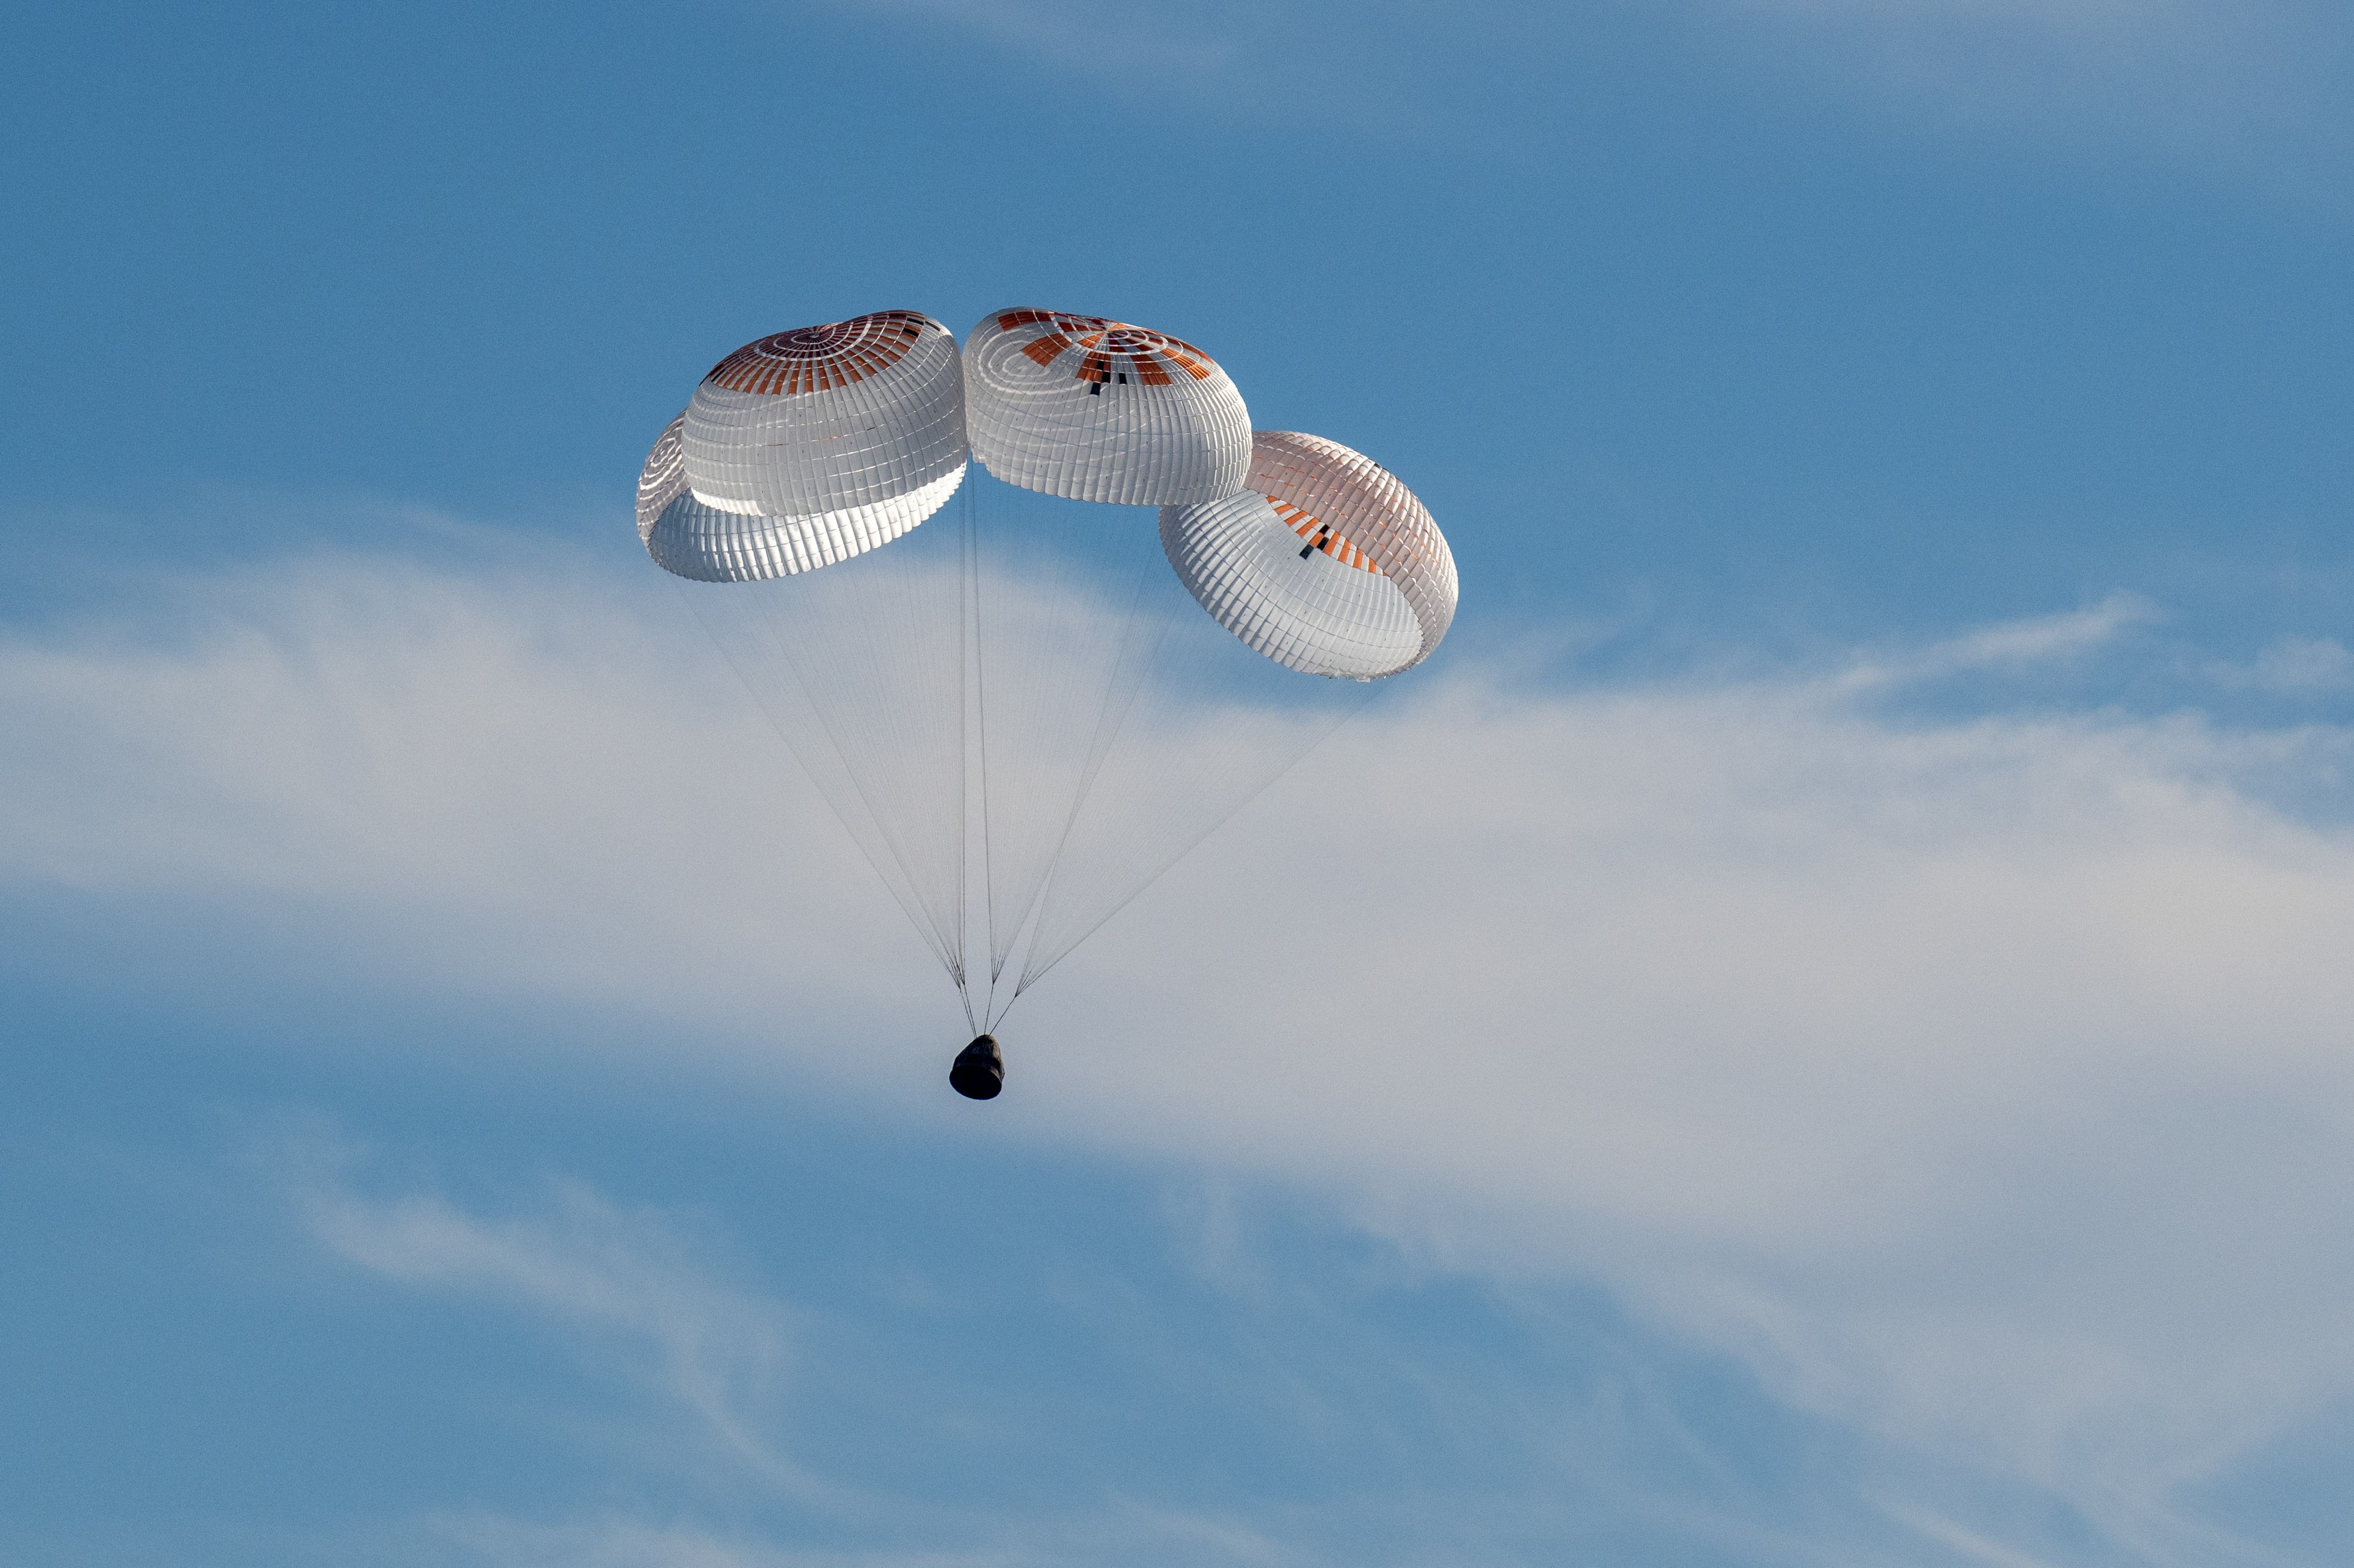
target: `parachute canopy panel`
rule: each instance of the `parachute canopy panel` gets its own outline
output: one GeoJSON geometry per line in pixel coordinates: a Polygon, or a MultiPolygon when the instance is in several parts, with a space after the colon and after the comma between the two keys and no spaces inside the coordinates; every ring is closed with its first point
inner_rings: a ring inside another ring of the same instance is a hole
{"type": "Polygon", "coordinates": [[[1285,666],[1309,673],[1364,681],[1394,673],[1428,657],[1453,620],[1458,581],[1450,552],[1431,516],[1409,490],[1378,464],[1336,441],[1292,432],[1257,432],[1247,490],[1209,503],[1162,509],[1161,542],[1181,580],[1213,618],[1249,647],[1285,666]]]}
{"type": "Polygon", "coordinates": [[[1035,491],[1082,501],[1165,506],[1214,501],[1244,488],[1251,457],[1248,411],[1232,381],[1209,355],[1177,338],[1118,321],[1029,308],[993,312],[973,328],[963,353],[972,452],[997,479],[1035,491]]]}

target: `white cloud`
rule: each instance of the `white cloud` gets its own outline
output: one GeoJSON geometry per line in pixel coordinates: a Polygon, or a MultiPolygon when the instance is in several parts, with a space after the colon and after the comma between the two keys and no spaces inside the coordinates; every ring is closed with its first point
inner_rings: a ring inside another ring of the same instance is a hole
{"type": "MultiPolygon", "coordinates": [[[[1214,1147],[1349,1195],[1369,1220],[1458,1261],[1511,1267],[1544,1253],[1603,1273],[1657,1313],[1744,1357],[1793,1401],[2114,1505],[2207,1471],[2301,1410],[2354,1389],[2354,1331],[2337,1305],[2354,1283],[2331,1239],[2345,1224],[2354,1077],[2343,1047],[2354,1018],[2354,842],[2257,805],[2242,786],[2279,768],[2327,768],[2345,737],[2237,737],[2196,723],[2041,717],[1925,726],[1882,724],[1795,688],[1631,692],[1504,705],[1467,687],[1346,736],[1325,768],[1380,804],[1345,813],[1335,836],[1387,852],[1339,857],[1260,832],[1219,860],[1235,907],[1276,911],[1246,932],[1198,936],[1183,984],[1152,981],[1152,953],[1185,939],[1174,900],[1109,937],[1090,1007],[1148,987],[1153,1031],[1182,1049],[1074,1061],[1073,1117],[1133,1103],[1114,1137],[1214,1147]]],[[[1185,890],[1194,910],[1214,896],[1204,864],[1185,890]]]]}
{"type": "MultiPolygon", "coordinates": [[[[1539,693],[1441,671],[1342,732],[1297,776],[1112,926],[1013,1017],[1010,1094],[985,1112],[949,1102],[917,1023],[939,983],[867,875],[731,693],[710,686],[683,617],[570,572],[458,577],[330,562],[255,575],[223,592],[212,629],[169,647],[48,637],[0,650],[0,726],[39,739],[12,751],[0,884],[136,897],[161,886],[236,896],[269,920],[354,929],[373,979],[640,1005],[694,1024],[659,1046],[728,1075],[822,1071],[895,1115],[989,1115],[1009,1138],[1076,1139],[1299,1181],[1446,1267],[1600,1278],[1651,1320],[1744,1359],[1782,1397],[1923,1449],[2062,1490],[2158,1561],[2196,1538],[2204,1563],[2232,1562],[2175,1494],[2322,1403],[2354,1395],[2354,1259],[2345,1253],[2354,1150],[2354,836],[2264,804],[2292,775],[2331,788],[2349,739],[2332,729],[2226,730],[2197,717],[1996,714],[1942,721],[1879,716],[1820,676],[1539,693]],[[863,1008],[906,1047],[843,1054],[768,1020],[863,1008]]],[[[430,1199],[376,1203],[345,1195],[321,1208],[320,1235],[385,1277],[523,1300],[644,1346],[680,1399],[725,1438],[740,1380],[764,1366],[759,1312],[652,1283],[635,1222],[576,1194],[536,1219],[484,1219],[430,1199]]],[[[2064,655],[2116,634],[2142,611],[2124,602],[1865,662],[1911,671],[2064,655]]]]}

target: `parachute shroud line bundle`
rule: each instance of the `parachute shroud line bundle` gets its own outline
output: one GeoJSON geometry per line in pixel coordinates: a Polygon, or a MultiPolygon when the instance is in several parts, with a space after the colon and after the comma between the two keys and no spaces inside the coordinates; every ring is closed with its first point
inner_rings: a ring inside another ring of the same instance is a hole
{"type": "Polygon", "coordinates": [[[770,335],[720,359],[647,455],[636,503],[640,540],[681,591],[956,984],[976,1036],[950,1076],[960,1094],[991,1098],[1002,1083],[1002,1054],[990,1032],[1016,997],[1352,711],[1368,683],[1421,662],[1443,639],[1456,609],[1456,567],[1440,531],[1411,491],[1372,460],[1322,437],[1252,429],[1240,392],[1213,357],[1182,339],[1106,318],[1021,307],[984,316],[961,349],[934,317],[898,309],[770,335]],[[953,502],[952,523],[920,528],[953,502]]]}

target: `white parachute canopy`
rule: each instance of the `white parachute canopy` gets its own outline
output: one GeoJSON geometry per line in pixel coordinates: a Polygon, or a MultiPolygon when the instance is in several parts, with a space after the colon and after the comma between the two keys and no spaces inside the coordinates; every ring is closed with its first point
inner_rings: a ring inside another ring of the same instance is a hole
{"type": "Polygon", "coordinates": [[[1213,358],[1188,343],[1150,330],[1108,319],[1028,308],[994,311],[972,329],[964,350],[972,452],[995,478],[1027,489],[1082,501],[1149,506],[1213,501],[1242,488],[1249,464],[1251,423],[1240,393],[1213,358]]]}
{"type": "Polygon", "coordinates": [[[640,489],[640,533],[657,563],[679,575],[705,581],[746,581],[804,572],[848,559],[904,535],[938,509],[960,483],[966,465],[963,385],[956,344],[941,323],[917,312],[887,311],[764,337],[718,362],[651,456],[640,489]],[[647,509],[658,494],[662,503],[649,522],[647,509]]]}
{"type": "MultiPolygon", "coordinates": [[[[1209,356],[1173,339],[1093,318],[1000,312],[976,331],[952,398],[932,345],[947,339],[932,318],[896,311],[764,339],[722,362],[650,453],[640,486],[640,536],[731,662],[960,989],[969,1018],[982,1030],[1077,943],[1353,711],[1367,686],[1303,680],[1199,613],[1147,530],[1099,503],[1105,496],[1182,509],[1236,492],[1251,474],[1248,425],[1240,397],[1209,356]],[[960,431],[968,416],[984,471],[965,474],[960,431]],[[990,380],[1001,348],[1024,370],[990,380]],[[957,505],[919,527],[955,491],[957,505]]],[[[1422,645],[1397,630],[1397,657],[1409,663],[1422,645]]],[[[1356,572],[1395,594],[1404,577],[1356,572]]]]}
{"type": "Polygon", "coordinates": [[[1302,673],[1363,681],[1391,675],[1419,662],[1435,650],[1453,619],[1458,585],[1451,552],[1430,514],[1410,490],[1380,465],[1336,441],[1292,431],[1256,431],[1246,491],[1210,503],[1162,508],[1160,533],[1163,549],[1182,582],[1215,620],[1254,651],[1302,673]]]}

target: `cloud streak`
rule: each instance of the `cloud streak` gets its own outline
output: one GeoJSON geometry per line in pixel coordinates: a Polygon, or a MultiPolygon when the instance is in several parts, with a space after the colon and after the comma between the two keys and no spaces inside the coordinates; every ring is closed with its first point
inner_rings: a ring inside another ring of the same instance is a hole
{"type": "Polygon", "coordinates": [[[1572,81],[1612,42],[1655,56],[1662,43],[1734,54],[1744,78],[1871,106],[1890,118],[1972,135],[2024,132],[2052,143],[2240,166],[2275,179],[2315,159],[2334,169],[2348,152],[2340,114],[2349,25],[2338,8],[2300,0],[1662,0],[1639,9],[1490,5],[1460,25],[1437,26],[1416,7],[1239,6],[1219,0],[1170,5],[1031,0],[992,6],[962,0],[835,0],[893,22],[941,26],[1013,60],[1052,65],[1068,90],[1130,91],[1127,77],[1102,75],[1108,60],[1143,62],[1151,79],[1183,85],[1188,100],[1214,99],[1231,112],[1289,117],[1309,104],[1324,122],[1447,137],[1459,122],[1453,100],[1470,84],[1514,79],[1541,60],[1546,82],[1572,81]]]}
{"type": "Polygon", "coordinates": [[[652,1211],[622,1211],[578,1181],[555,1181],[540,1202],[506,1215],[473,1213],[432,1192],[374,1198],[313,1172],[298,1195],[313,1239],[341,1261],[405,1288],[497,1302],[554,1321],[622,1352],[598,1355],[599,1366],[637,1365],[640,1380],[695,1419],[711,1447],[752,1478],[805,1503],[837,1505],[843,1499],[772,1441],[763,1412],[773,1405],[791,1340],[783,1314],[771,1303],[719,1282],[683,1243],[673,1218],[652,1211]]]}
{"type": "Polygon", "coordinates": [[[2118,594],[2082,610],[2021,620],[1982,629],[1947,641],[1856,662],[1834,679],[1830,690],[1843,695],[1905,686],[1956,674],[2020,670],[2074,657],[2114,644],[2122,634],[2156,618],[2156,608],[2138,595],[2118,594]]]}

